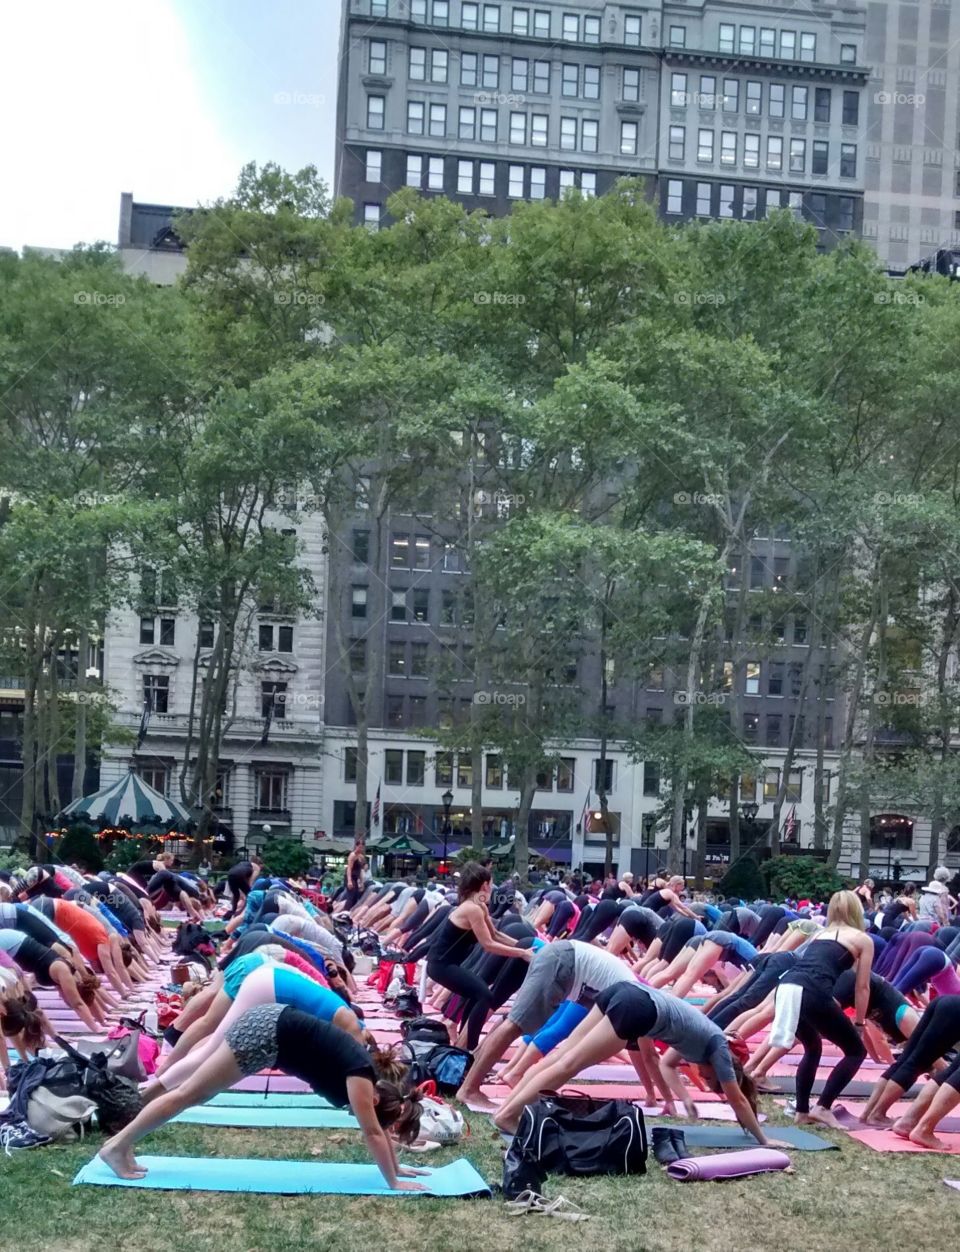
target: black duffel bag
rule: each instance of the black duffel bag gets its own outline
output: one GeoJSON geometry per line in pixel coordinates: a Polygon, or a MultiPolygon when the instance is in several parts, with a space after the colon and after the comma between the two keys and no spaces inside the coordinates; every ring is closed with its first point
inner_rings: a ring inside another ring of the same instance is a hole
{"type": "Polygon", "coordinates": [[[504,1159],[503,1190],[506,1199],[516,1198],[524,1190],[542,1191],[546,1176],[551,1173],[572,1175],[645,1174],[648,1148],[645,1124],[641,1108],[627,1100],[599,1100],[584,1096],[565,1096],[545,1092],[538,1101],[524,1108],[518,1128],[504,1159]]]}
{"type": "Polygon", "coordinates": [[[422,1015],[402,1021],[400,1028],[402,1039],[406,1042],[422,1042],[445,1046],[449,1046],[450,1041],[447,1029],[442,1022],[422,1015]]]}
{"type": "Polygon", "coordinates": [[[115,1133],[131,1122],[141,1110],[143,1103],[137,1084],[109,1070],[106,1057],[102,1052],[87,1058],[62,1037],[57,1036],[56,1041],[68,1055],[51,1063],[43,1082],[55,1094],[63,1096],[78,1094],[85,1096],[96,1104],[98,1125],[108,1134],[115,1133]]]}

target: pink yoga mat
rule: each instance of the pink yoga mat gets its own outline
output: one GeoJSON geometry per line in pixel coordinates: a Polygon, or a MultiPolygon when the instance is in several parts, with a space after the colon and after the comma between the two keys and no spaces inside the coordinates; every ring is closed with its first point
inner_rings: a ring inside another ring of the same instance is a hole
{"type": "Polygon", "coordinates": [[[790,1158],[783,1152],[763,1147],[744,1150],[718,1153],[692,1158],[686,1158],[667,1165],[667,1174],[673,1179],[683,1182],[731,1179],[767,1172],[782,1171],[791,1167],[790,1158]]]}
{"type": "MultiPolygon", "coordinates": [[[[859,1118],[866,1106],[864,1102],[834,1106],[833,1112],[845,1129],[869,1129],[862,1126],[859,1118]]],[[[960,1134],[960,1116],[946,1116],[938,1124],[937,1133],[950,1134],[960,1134]]],[[[911,1103],[907,1101],[901,1101],[894,1104],[887,1112],[887,1116],[897,1118],[906,1114],[911,1107],[911,1103]]]]}
{"type": "MultiPolygon", "coordinates": [[[[889,1130],[877,1129],[866,1129],[851,1132],[850,1137],[879,1152],[929,1152],[934,1151],[901,1138],[889,1130]]],[[[945,1146],[938,1151],[960,1155],[960,1134],[942,1133],[936,1132],[945,1146]]]]}
{"type": "Polygon", "coordinates": [[[308,1093],[313,1090],[308,1084],[296,1078],[287,1075],[272,1077],[258,1074],[241,1079],[232,1089],[239,1091],[266,1092],[265,1091],[288,1093],[308,1093]]]}

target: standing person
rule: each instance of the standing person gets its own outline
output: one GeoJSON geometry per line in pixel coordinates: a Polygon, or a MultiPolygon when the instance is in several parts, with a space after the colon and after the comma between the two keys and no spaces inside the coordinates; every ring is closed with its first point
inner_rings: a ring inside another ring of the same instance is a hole
{"type": "Polygon", "coordinates": [[[922,888],[918,905],[917,917],[919,921],[931,921],[940,926],[946,926],[950,920],[949,893],[946,883],[950,877],[950,871],[944,866],[936,869],[932,880],[922,888]]]}
{"type": "Polygon", "coordinates": [[[855,889],[855,894],[858,896],[865,911],[869,911],[873,909],[874,905],[874,899],[875,883],[873,879],[868,877],[855,889]]]}
{"type": "Polygon", "coordinates": [[[365,854],[365,840],[362,835],[356,837],[353,848],[348,858],[345,875],[346,887],[346,894],[343,907],[346,911],[352,910],[359,901],[363,893],[363,887],[367,862],[365,854]]]}
{"type": "Polygon", "coordinates": [[[532,950],[519,948],[516,940],[494,929],[486,906],[492,891],[491,871],[475,863],[467,863],[461,871],[458,888],[458,903],[439,926],[432,939],[428,957],[427,975],[433,982],[463,997],[465,1002],[461,1018],[467,1048],[472,1051],[477,1047],[481,1030],[492,1005],[491,991],[487,984],[473,972],[463,968],[464,962],[478,943],[487,952],[528,961],[532,958],[532,950]]]}
{"type": "MultiPolygon", "coordinates": [[[[864,931],[864,917],[859,897],[852,891],[836,892],[829,901],[826,927],[807,944],[794,967],[783,976],[776,991],[774,1022],[763,1064],[770,1065],[791,1049],[798,1038],[805,1051],[796,1074],[796,1120],[799,1124],[818,1122],[837,1129],[841,1128],[830,1107],[858,1071],[867,1053],[861,1035],[869,1009],[873,944],[864,931]],[[845,1055],[834,1067],[815,1108],[810,1109],[810,1097],[821,1057],[823,1037],[838,1045],[845,1055]],[[840,975],[850,968],[855,969],[855,1019],[852,1025],[834,998],[834,987],[840,975]]],[[[759,1053],[747,1068],[749,1074],[759,1062],[759,1053]]]]}

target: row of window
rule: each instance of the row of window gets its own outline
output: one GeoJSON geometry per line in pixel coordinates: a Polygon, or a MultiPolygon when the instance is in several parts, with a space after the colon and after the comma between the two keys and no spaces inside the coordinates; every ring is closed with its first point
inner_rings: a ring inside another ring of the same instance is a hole
{"type": "MultiPolygon", "coordinates": [[[[462,52],[459,57],[460,65],[459,86],[466,88],[475,88],[495,92],[499,90],[501,61],[499,55],[462,52]]],[[[412,47],[408,51],[408,77],[410,81],[444,85],[449,82],[449,50],[412,47]]],[[[510,90],[515,93],[549,94],[551,90],[551,62],[514,56],[511,61],[510,90]]],[[[564,62],[561,66],[561,96],[596,101],[600,99],[601,66],[564,62]]],[[[371,74],[385,75],[387,71],[387,42],[382,40],[368,40],[368,69],[371,74]]],[[[635,81],[639,87],[639,69],[628,72],[631,91],[635,81]]]]}
{"type": "MultiPolygon", "coordinates": [[[[784,60],[797,60],[814,63],[817,58],[817,36],[815,32],[798,32],[792,29],[782,29],[778,31],[774,28],[742,24],[738,29],[733,23],[720,23],[718,35],[718,52],[737,53],[742,56],[778,57],[784,60]]],[[[840,44],[840,63],[845,64],[855,64],[857,59],[857,47],[853,44],[840,44]]],[[[670,42],[676,46],[685,47],[685,33],[682,27],[671,27],[670,42]],[[674,43],[675,32],[683,42],[674,43]]]]}
{"type": "MultiPolygon", "coordinates": [[[[176,619],[171,617],[141,617],[140,622],[139,637],[141,645],[149,645],[158,644],[165,647],[175,647],[176,631],[176,619]]],[[[258,630],[258,650],[263,651],[277,651],[290,654],[293,650],[293,627],[289,625],[275,625],[268,623],[260,623],[258,630]]],[[[213,622],[203,621],[198,625],[199,643],[200,648],[212,648],[214,644],[215,627],[213,622]]]]}
{"type": "MultiPolygon", "coordinates": [[[[548,170],[544,167],[510,164],[506,171],[506,185],[500,192],[512,199],[542,200],[546,198],[548,170]]],[[[442,191],[453,191],[453,185],[446,187],[444,158],[426,158],[411,153],[407,158],[407,185],[423,190],[442,191]]],[[[456,189],[458,194],[495,195],[495,170],[492,163],[464,161],[457,161],[456,189]]],[[[565,190],[575,188],[585,196],[594,196],[596,192],[596,172],[560,168],[558,194],[562,195],[565,190]]],[[[363,223],[369,230],[379,230],[384,206],[378,202],[365,202],[363,206],[363,223]]],[[[370,178],[370,167],[368,166],[368,181],[377,181],[370,178]]]]}
{"type": "MultiPolygon", "coordinates": [[[[690,91],[690,76],[685,72],[673,72],[670,81],[670,102],[672,108],[683,108],[692,104],[707,110],[719,109],[728,113],[739,113],[742,94],[746,116],[762,116],[764,108],[764,83],[758,80],[720,79],[713,75],[699,75],[699,91],[690,91]]],[[[827,124],[831,122],[833,88],[793,85],[790,89],[788,114],[786,84],[768,83],[766,106],[768,116],[775,119],[789,118],[793,121],[806,121],[809,117],[812,91],[813,119],[816,123],[827,124]]],[[[859,125],[859,90],[842,90],[841,120],[844,125],[859,125]]]]}
{"type": "MultiPolygon", "coordinates": [[[[741,187],[730,184],[696,183],[694,200],[685,202],[685,181],[672,179],[667,181],[666,210],[668,214],[755,220],[787,207],[799,219],[804,217],[805,206],[809,217],[816,225],[824,226],[828,219],[828,196],[823,193],[782,190],[778,188],[741,187]]],[[[856,221],[856,198],[839,195],[836,199],[836,213],[832,228],[841,233],[854,231],[856,221]]]]}
{"type": "MultiPolygon", "coordinates": [[[[761,165],[761,136],[749,134],[741,136],[731,131],[720,131],[719,164],[733,166],[738,164],[739,142],[742,138],[742,164],[744,169],[759,169],[761,165]]],[[[713,164],[716,159],[716,133],[710,128],[699,128],[697,132],[696,157],[697,164],[713,164]]],[[[784,168],[785,142],[781,136],[769,135],[765,141],[765,168],[770,171],[781,172],[784,168]]],[[[685,161],[687,157],[687,127],[680,125],[670,125],[668,135],[668,158],[672,161],[685,161]]],[[[808,143],[805,139],[791,138],[789,142],[787,170],[791,173],[806,173],[808,143]]],[[[829,141],[812,142],[810,170],[813,175],[826,175],[831,172],[829,141]]],[[[857,170],[857,144],[840,144],[839,177],[855,179],[857,170]]],[[[628,135],[626,142],[635,146],[636,138],[628,135]]],[[[622,136],[621,151],[625,150],[622,136]]]]}
{"type": "MultiPolygon", "coordinates": [[[[253,780],[253,801],[255,810],[266,812],[281,812],[287,809],[287,793],[291,770],[283,767],[256,767],[252,768],[253,780]]],[[[137,774],[146,783],[165,796],[169,793],[172,772],[176,770],[175,766],[154,763],[138,765],[137,774]]],[[[232,766],[221,765],[213,795],[213,808],[225,808],[230,806],[229,790],[232,766]]]]}
{"type": "MultiPolygon", "coordinates": [[[[384,754],[383,780],[386,785],[425,785],[427,752],[421,750],[387,749],[384,754]]],[[[433,756],[434,782],[437,787],[471,788],[473,784],[473,766],[470,754],[440,751],[433,756]]],[[[562,757],[555,766],[537,771],[536,791],[571,793],[575,790],[575,758],[562,757]]],[[[509,777],[501,756],[487,753],[484,758],[484,785],[491,790],[516,789],[519,784],[509,777]]],[[[614,790],[614,761],[596,759],[593,768],[593,787],[599,791],[602,771],[605,781],[605,792],[614,790]]],[[[357,774],[357,748],[348,746],[344,753],[344,782],[355,782],[357,774]]]]}

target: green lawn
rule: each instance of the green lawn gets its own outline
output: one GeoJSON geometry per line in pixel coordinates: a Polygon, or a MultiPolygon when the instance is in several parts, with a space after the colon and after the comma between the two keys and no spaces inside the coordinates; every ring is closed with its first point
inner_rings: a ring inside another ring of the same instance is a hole
{"type": "MultiPolygon", "coordinates": [[[[499,1199],[465,1201],[405,1198],[290,1197],[153,1192],[70,1185],[77,1168],[95,1152],[99,1137],[0,1158],[0,1248],[5,1252],[109,1252],[119,1247],[137,1252],[282,1252],[306,1248],[334,1252],[446,1252],[450,1250],[564,1250],[587,1242],[607,1252],[825,1252],[829,1249],[927,1250],[942,1252],[951,1245],[949,1231],[960,1217],[960,1196],[943,1187],[943,1177],[960,1176],[960,1160],[940,1155],[877,1154],[837,1134],[842,1153],[792,1153],[796,1173],[764,1176],[728,1184],[681,1184],[668,1181],[651,1158],[647,1177],[624,1179],[550,1179],[547,1193],[567,1195],[594,1217],[576,1226],[544,1217],[504,1217],[499,1199]]],[[[165,1129],[144,1142],[146,1153],[165,1154],[369,1160],[356,1133],[333,1131],[262,1131],[180,1126],[165,1129]]],[[[439,1164],[466,1154],[490,1182],[500,1179],[500,1141],[486,1117],[471,1115],[472,1134],[464,1146],[429,1154],[439,1164]]],[[[782,1119],[782,1111],[767,1101],[770,1120],[782,1119]]]]}

